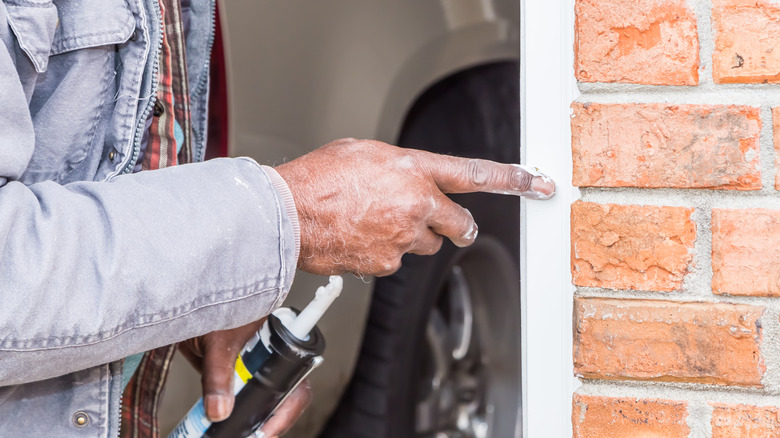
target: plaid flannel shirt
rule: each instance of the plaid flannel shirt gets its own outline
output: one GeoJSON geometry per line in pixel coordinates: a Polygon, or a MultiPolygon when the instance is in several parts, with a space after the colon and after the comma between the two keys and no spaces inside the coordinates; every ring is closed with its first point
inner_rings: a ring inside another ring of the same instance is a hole
{"type": "MultiPolygon", "coordinates": [[[[163,39],[159,55],[158,86],[155,106],[140,170],[154,170],[192,161],[190,104],[185,55],[185,34],[181,0],[159,0],[162,15],[163,39]],[[176,129],[181,129],[180,144],[177,140],[176,129]]],[[[138,438],[159,437],[159,430],[157,416],[161,395],[176,345],[170,345],[146,352],[124,391],[122,399],[122,419],[120,436],[138,438]]]]}

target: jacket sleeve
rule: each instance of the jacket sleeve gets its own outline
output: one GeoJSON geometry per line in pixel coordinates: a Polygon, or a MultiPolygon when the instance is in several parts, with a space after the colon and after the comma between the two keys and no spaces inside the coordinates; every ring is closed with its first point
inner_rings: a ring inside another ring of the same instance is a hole
{"type": "Polygon", "coordinates": [[[27,186],[11,181],[0,188],[0,386],[45,379],[125,357],[130,354],[200,335],[215,330],[239,326],[263,317],[280,304],[291,285],[297,260],[298,243],[297,218],[289,188],[272,168],[262,168],[250,159],[222,159],[118,177],[109,182],[85,182],[63,185],[47,182],[27,186]]]}
{"type": "Polygon", "coordinates": [[[18,69],[33,68],[17,61],[21,56],[7,26],[0,26],[0,386],[36,381],[120,359],[128,355],[216,330],[238,326],[261,318],[281,303],[290,287],[297,261],[297,213],[288,187],[273,169],[261,166],[249,159],[224,159],[117,177],[108,182],[84,182],[61,185],[48,181],[27,186],[18,181],[29,164],[36,141],[29,106],[35,75],[22,76],[18,69]]]}

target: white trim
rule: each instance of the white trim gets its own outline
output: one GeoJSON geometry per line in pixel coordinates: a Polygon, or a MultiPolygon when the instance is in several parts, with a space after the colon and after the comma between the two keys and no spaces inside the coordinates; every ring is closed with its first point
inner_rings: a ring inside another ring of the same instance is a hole
{"type": "Polygon", "coordinates": [[[523,319],[522,329],[523,361],[523,438],[572,437],[571,414],[572,393],[580,383],[573,376],[572,353],[572,304],[574,288],[571,283],[570,254],[569,206],[580,194],[571,185],[570,104],[578,95],[573,69],[574,19],[574,0],[547,1],[543,0],[522,0],[521,98],[522,106],[523,162],[535,166],[555,179],[558,186],[558,194],[550,201],[523,201],[521,264],[523,319]]]}

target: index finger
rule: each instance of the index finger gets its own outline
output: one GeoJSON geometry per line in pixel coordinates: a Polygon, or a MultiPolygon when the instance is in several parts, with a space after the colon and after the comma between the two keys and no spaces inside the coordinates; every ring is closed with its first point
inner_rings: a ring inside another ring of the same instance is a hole
{"type": "Polygon", "coordinates": [[[439,188],[445,193],[457,193],[484,192],[523,196],[532,199],[550,199],[555,193],[555,182],[536,168],[517,164],[507,164],[481,159],[464,158],[426,153],[421,153],[418,159],[421,165],[427,168],[439,188]]]}

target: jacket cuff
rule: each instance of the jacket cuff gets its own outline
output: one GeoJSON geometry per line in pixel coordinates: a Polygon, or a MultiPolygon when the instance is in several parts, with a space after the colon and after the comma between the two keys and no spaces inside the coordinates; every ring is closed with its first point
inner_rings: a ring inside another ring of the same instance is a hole
{"type": "Polygon", "coordinates": [[[300,252],[301,235],[297,209],[294,200],[292,193],[284,179],[280,176],[276,170],[269,166],[261,165],[261,169],[267,174],[275,190],[282,200],[286,213],[291,222],[293,229],[295,241],[295,259],[297,264],[300,252]]]}

